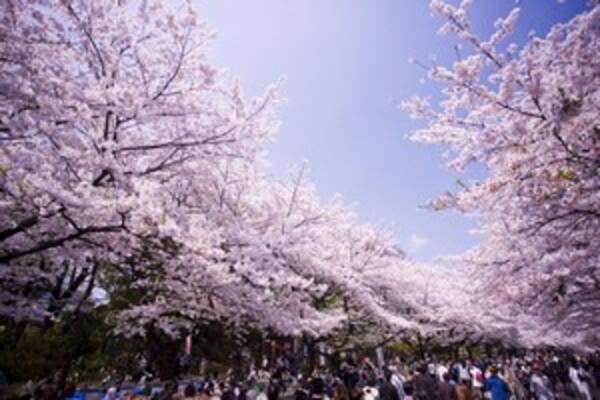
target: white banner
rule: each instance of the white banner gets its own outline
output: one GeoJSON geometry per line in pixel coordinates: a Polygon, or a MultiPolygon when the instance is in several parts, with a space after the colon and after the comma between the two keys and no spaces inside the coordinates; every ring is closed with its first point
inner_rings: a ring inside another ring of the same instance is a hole
{"type": "Polygon", "coordinates": [[[377,347],[376,350],[376,354],[378,366],[382,370],[385,365],[385,363],[383,349],[382,347],[377,347]]]}
{"type": "Polygon", "coordinates": [[[318,347],[319,347],[320,354],[319,355],[319,365],[321,366],[325,366],[325,355],[324,355],[326,350],[325,343],[321,342],[318,347]]]}

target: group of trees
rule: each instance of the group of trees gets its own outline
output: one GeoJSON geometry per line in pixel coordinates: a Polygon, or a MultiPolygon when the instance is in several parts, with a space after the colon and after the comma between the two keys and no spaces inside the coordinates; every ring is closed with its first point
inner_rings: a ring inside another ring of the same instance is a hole
{"type": "MultiPolygon", "coordinates": [[[[323,203],[302,168],[285,181],[270,179],[262,158],[264,146],[277,128],[278,85],[271,86],[258,98],[246,100],[239,85],[207,62],[206,47],[211,35],[188,2],[171,9],[164,1],[7,0],[0,4],[0,316],[23,329],[32,322],[47,330],[81,319],[103,306],[102,319],[117,336],[170,343],[217,325],[243,336],[255,330],[328,339],[342,348],[358,338],[376,343],[406,333],[458,341],[474,336],[519,341],[514,328],[544,326],[528,338],[560,344],[564,332],[589,333],[598,328],[598,247],[594,242],[600,223],[598,201],[599,156],[598,93],[599,7],[552,31],[546,39],[536,39],[518,53],[497,54],[496,44],[509,32],[516,14],[498,24],[498,32],[487,42],[478,41],[465,17],[468,0],[458,8],[432,0],[433,9],[448,19],[447,28],[474,46],[475,53],[457,62],[452,70],[434,67],[431,76],[448,84],[442,112],[434,111],[422,100],[412,101],[412,112],[431,119],[430,126],[416,134],[420,139],[446,143],[459,152],[456,167],[472,161],[485,162],[491,170],[487,180],[435,202],[436,206],[454,206],[482,217],[487,235],[485,243],[469,255],[469,262],[492,265],[472,276],[459,269],[438,269],[408,262],[387,232],[361,222],[338,198],[323,203]],[[511,304],[498,310],[477,298],[470,279],[489,290],[493,285],[493,304],[511,304]],[[494,84],[481,83],[489,75],[494,84]]],[[[583,338],[570,336],[574,344],[583,338]]]]}
{"type": "Polygon", "coordinates": [[[10,0],[0,4],[2,21],[0,29],[1,115],[0,190],[0,316],[24,325],[32,321],[46,329],[80,318],[108,301],[111,311],[104,318],[112,324],[115,334],[132,337],[176,340],[217,322],[241,334],[251,329],[272,330],[289,335],[323,336],[364,316],[383,332],[425,329],[435,321],[419,289],[409,283],[416,271],[401,270],[408,265],[386,232],[358,222],[356,215],[337,199],[323,203],[306,177],[305,167],[282,183],[269,178],[260,154],[276,127],[277,86],[269,87],[261,97],[246,101],[238,83],[224,76],[206,61],[206,46],[210,35],[189,4],[175,10],[162,1],[38,1],[10,0]]]}

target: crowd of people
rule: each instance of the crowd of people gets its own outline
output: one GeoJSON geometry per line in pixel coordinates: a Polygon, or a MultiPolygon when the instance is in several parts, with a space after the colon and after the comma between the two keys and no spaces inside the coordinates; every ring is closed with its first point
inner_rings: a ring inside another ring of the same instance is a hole
{"type": "Polygon", "coordinates": [[[388,400],[589,400],[600,399],[600,357],[596,356],[585,359],[576,357],[566,358],[551,354],[513,357],[493,357],[474,360],[437,360],[429,359],[411,362],[396,359],[388,365],[377,367],[367,358],[357,361],[348,357],[335,369],[317,369],[309,376],[304,376],[284,361],[271,368],[252,369],[241,379],[225,374],[221,376],[214,374],[206,378],[152,385],[148,380],[133,388],[121,387],[114,385],[93,393],[80,391],[71,399],[86,400],[217,400],[388,400]]]}

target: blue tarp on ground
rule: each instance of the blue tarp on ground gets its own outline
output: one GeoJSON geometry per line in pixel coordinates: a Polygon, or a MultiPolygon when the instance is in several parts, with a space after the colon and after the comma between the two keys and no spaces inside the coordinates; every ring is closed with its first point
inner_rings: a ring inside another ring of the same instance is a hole
{"type": "MultiPolygon", "coordinates": [[[[107,392],[97,389],[89,389],[85,391],[77,390],[72,397],[67,397],[63,400],[82,400],[86,399],[86,395],[95,394],[97,398],[103,399],[107,392]]],[[[144,388],[140,387],[128,386],[123,386],[120,391],[116,392],[116,398],[121,398],[121,395],[126,392],[132,392],[135,394],[141,394],[144,388]]],[[[163,387],[157,386],[152,388],[152,392],[160,392],[163,387]]]]}

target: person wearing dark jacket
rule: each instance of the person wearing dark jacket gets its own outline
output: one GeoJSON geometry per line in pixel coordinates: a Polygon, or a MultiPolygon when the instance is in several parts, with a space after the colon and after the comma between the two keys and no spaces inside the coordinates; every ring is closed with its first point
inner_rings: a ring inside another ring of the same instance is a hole
{"type": "Polygon", "coordinates": [[[323,399],[327,397],[325,393],[325,386],[324,381],[320,378],[314,378],[311,383],[311,390],[310,399],[315,400],[319,400],[323,399]]]}
{"type": "Polygon", "coordinates": [[[443,382],[439,383],[439,388],[440,400],[456,400],[457,398],[455,387],[450,382],[450,377],[449,373],[444,373],[443,378],[443,382]]]}
{"type": "Polygon", "coordinates": [[[272,379],[268,387],[267,394],[268,400],[278,400],[281,389],[279,382],[275,379],[272,379]]]}
{"type": "Polygon", "coordinates": [[[414,400],[439,400],[439,395],[438,386],[434,379],[429,375],[427,369],[427,365],[423,364],[419,369],[419,374],[415,377],[414,382],[414,400]]]}
{"type": "Polygon", "coordinates": [[[224,400],[237,400],[236,397],[234,390],[234,388],[228,385],[222,394],[221,399],[224,400]]]}
{"type": "Polygon", "coordinates": [[[386,371],[379,388],[379,400],[400,400],[397,389],[391,382],[391,371],[386,371]]]}

